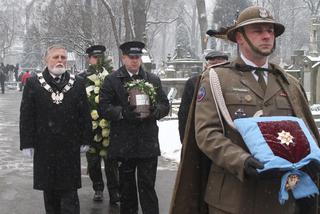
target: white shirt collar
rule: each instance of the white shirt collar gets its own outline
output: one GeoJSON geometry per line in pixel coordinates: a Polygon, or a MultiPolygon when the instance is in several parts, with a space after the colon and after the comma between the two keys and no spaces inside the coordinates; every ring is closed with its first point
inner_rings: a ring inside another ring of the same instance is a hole
{"type": "Polygon", "coordinates": [[[262,66],[258,66],[254,63],[248,59],[240,52],[240,56],[241,58],[245,63],[245,64],[255,67],[267,68],[266,69],[268,68],[268,59],[267,57],[266,63],[262,66]]]}
{"type": "MultiPolygon", "coordinates": [[[[241,58],[245,63],[245,64],[255,67],[259,67],[268,69],[268,59],[267,57],[266,63],[262,66],[258,66],[254,63],[248,59],[240,52],[240,56],[241,58]]],[[[267,71],[264,71],[263,73],[263,77],[264,77],[266,84],[268,79],[268,75],[267,71]]],[[[254,76],[257,81],[258,79],[258,77],[256,73],[255,75],[255,70],[253,70],[252,73],[254,76]]]]}
{"type": "Polygon", "coordinates": [[[137,73],[131,73],[130,71],[126,70],[130,76],[131,77],[134,75],[138,75],[139,74],[139,70],[137,73]]]}

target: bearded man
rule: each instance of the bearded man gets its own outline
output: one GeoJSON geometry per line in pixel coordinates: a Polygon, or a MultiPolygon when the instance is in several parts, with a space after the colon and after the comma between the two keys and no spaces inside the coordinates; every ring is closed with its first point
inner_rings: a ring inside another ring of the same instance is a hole
{"type": "Polygon", "coordinates": [[[46,214],[80,214],[79,201],[77,191],[81,186],[80,152],[86,152],[90,143],[92,138],[90,110],[86,94],[84,82],[66,71],[67,51],[63,46],[55,45],[48,48],[45,55],[45,61],[46,67],[44,71],[32,77],[28,78],[23,93],[20,112],[20,148],[25,155],[34,159],[34,189],[43,191],[46,214]]]}

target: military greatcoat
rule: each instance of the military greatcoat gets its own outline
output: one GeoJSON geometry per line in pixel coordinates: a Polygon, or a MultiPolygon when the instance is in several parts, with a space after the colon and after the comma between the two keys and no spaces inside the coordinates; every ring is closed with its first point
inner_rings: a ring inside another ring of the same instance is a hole
{"type": "MultiPolygon", "coordinates": [[[[198,98],[196,102],[194,100],[195,112],[189,117],[187,127],[189,134],[184,141],[183,155],[179,169],[170,210],[170,214],[185,214],[208,213],[207,205],[215,208],[220,213],[245,214],[265,214],[274,213],[289,214],[299,212],[297,202],[291,196],[284,206],[278,202],[278,194],[281,176],[277,173],[261,176],[254,178],[247,176],[244,172],[244,162],[250,155],[239,133],[228,126],[224,120],[220,121],[215,103],[212,96],[209,80],[209,71],[205,71],[200,82],[198,98]],[[204,160],[203,156],[208,157],[210,161],[204,160]],[[222,125],[223,123],[225,130],[224,135],[222,125]]],[[[318,143],[320,141],[319,133],[312,117],[304,91],[296,79],[286,73],[279,67],[272,64],[269,65],[276,73],[268,73],[267,89],[265,95],[251,72],[242,72],[236,69],[235,64],[245,64],[242,60],[238,59],[227,68],[215,68],[221,84],[223,96],[232,119],[236,119],[239,112],[248,117],[252,117],[257,111],[262,110],[265,116],[293,115],[302,118],[309,127],[318,143]]],[[[306,213],[315,213],[314,210],[306,213]]]]}

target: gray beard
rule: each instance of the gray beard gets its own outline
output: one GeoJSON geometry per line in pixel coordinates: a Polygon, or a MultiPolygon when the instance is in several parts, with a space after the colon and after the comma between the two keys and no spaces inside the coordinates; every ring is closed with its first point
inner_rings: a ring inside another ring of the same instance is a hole
{"type": "Polygon", "coordinates": [[[50,73],[56,76],[59,76],[66,72],[66,69],[64,68],[55,68],[57,67],[53,68],[52,70],[48,69],[50,73]]]}

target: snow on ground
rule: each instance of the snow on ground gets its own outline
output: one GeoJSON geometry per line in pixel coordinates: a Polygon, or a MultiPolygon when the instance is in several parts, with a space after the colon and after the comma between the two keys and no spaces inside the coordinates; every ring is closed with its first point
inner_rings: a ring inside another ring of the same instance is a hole
{"type": "Polygon", "coordinates": [[[159,138],[161,153],[162,156],[168,159],[170,159],[177,162],[180,162],[181,145],[180,141],[178,127],[178,120],[165,120],[167,121],[162,121],[158,122],[159,130],[159,138]]]}

